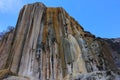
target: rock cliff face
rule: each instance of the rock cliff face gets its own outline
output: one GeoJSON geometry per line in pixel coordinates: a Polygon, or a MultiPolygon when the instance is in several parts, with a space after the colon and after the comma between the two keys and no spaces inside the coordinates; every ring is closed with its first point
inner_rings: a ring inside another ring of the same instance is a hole
{"type": "Polygon", "coordinates": [[[17,23],[16,28],[10,32],[5,35],[0,41],[0,79],[7,80],[115,80],[119,79],[119,71],[118,67],[115,63],[108,43],[104,39],[98,38],[83,29],[81,25],[80,25],[71,17],[65,12],[65,10],[59,7],[57,8],[52,8],[46,7],[41,3],[33,3],[35,4],[30,4],[26,5],[21,9],[17,23]]]}
{"type": "Polygon", "coordinates": [[[113,58],[115,63],[120,70],[120,48],[119,50],[120,46],[120,38],[113,38],[111,39],[105,39],[108,43],[109,46],[112,53],[113,58]]]}

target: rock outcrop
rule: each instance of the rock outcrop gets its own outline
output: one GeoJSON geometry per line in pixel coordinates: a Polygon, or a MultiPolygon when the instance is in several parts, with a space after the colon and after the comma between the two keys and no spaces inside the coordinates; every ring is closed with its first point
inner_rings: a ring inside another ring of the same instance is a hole
{"type": "Polygon", "coordinates": [[[18,20],[16,26],[16,28],[12,31],[6,34],[0,41],[0,79],[7,80],[115,80],[119,79],[120,70],[118,68],[113,59],[109,45],[104,39],[98,38],[97,38],[89,32],[85,31],[84,30],[80,24],[67,14],[64,9],[59,7],[55,8],[51,8],[47,7],[41,3],[33,3],[35,4],[30,4],[26,5],[21,9],[18,20]]]}
{"type": "Polygon", "coordinates": [[[107,42],[110,48],[110,50],[112,53],[113,58],[115,63],[120,70],[120,48],[119,50],[120,46],[120,38],[113,38],[111,39],[105,39],[107,42]]]}

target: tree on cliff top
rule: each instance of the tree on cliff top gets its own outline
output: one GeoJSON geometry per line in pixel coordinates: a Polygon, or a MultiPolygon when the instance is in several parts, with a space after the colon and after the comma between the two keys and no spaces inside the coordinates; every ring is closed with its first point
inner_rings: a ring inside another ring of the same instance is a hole
{"type": "Polygon", "coordinates": [[[0,40],[8,33],[13,31],[14,30],[14,26],[8,26],[6,31],[4,31],[0,32],[0,40]]]}

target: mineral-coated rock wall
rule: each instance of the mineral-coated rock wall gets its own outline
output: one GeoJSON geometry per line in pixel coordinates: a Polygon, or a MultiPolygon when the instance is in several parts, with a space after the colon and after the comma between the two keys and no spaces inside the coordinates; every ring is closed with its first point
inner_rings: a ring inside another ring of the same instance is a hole
{"type": "Polygon", "coordinates": [[[0,41],[0,79],[9,80],[114,80],[118,78],[119,76],[118,77],[119,70],[115,64],[107,43],[102,39],[96,37],[90,33],[85,31],[84,30],[75,20],[66,13],[64,9],[57,7],[59,8],[52,8],[46,7],[41,3],[33,3],[35,4],[30,4],[26,5],[21,9],[18,20],[15,30],[12,31],[6,34],[4,38],[0,41]]]}

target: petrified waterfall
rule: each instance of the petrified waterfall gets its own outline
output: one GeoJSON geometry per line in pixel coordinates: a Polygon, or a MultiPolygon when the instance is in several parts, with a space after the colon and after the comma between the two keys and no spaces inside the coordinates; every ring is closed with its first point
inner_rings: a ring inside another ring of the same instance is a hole
{"type": "Polygon", "coordinates": [[[81,25],[66,13],[64,9],[59,7],[55,8],[51,8],[47,7],[41,3],[35,3],[33,4],[29,4],[24,6],[20,11],[19,17],[16,26],[16,28],[12,31],[6,34],[0,41],[0,79],[7,80],[113,80],[117,79],[116,80],[120,77],[119,74],[120,72],[112,57],[110,49],[107,42],[104,40],[100,38],[96,38],[95,36],[88,32],[83,29],[81,25]]]}

